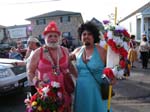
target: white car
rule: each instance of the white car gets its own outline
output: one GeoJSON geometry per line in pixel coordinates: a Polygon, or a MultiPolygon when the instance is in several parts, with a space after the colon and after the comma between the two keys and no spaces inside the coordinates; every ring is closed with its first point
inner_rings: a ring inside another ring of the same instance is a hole
{"type": "Polygon", "coordinates": [[[15,66],[14,63],[17,62],[21,62],[21,60],[12,59],[8,59],[0,58],[0,94],[8,92],[17,89],[15,88],[23,87],[27,86],[27,81],[26,66],[15,66]]]}

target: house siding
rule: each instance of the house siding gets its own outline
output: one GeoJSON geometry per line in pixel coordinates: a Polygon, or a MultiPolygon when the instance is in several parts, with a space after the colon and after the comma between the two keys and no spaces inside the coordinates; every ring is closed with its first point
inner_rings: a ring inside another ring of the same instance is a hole
{"type": "Polygon", "coordinates": [[[132,34],[136,35],[136,16],[132,16],[134,17],[129,18],[125,21],[121,22],[120,25],[125,27],[130,34],[132,34]]]}
{"type": "Polygon", "coordinates": [[[141,40],[141,37],[142,33],[145,33],[149,41],[150,39],[150,2],[147,3],[147,4],[140,8],[135,11],[121,20],[120,19],[119,24],[125,25],[125,27],[129,30],[131,34],[135,34],[136,35],[136,39],[139,40],[141,40]],[[131,26],[128,25],[130,24],[132,25],[132,30],[131,28],[131,26]],[[130,31],[131,29],[132,31],[130,31]]]}
{"type": "Polygon", "coordinates": [[[2,41],[4,37],[4,29],[2,28],[0,28],[0,41],[2,41]]]}
{"type": "Polygon", "coordinates": [[[46,18],[42,17],[45,19],[46,19],[46,24],[40,25],[36,25],[36,20],[41,18],[31,19],[30,22],[31,20],[32,34],[34,36],[39,37],[40,34],[41,36],[43,32],[45,27],[47,26],[50,21],[56,21],[57,24],[59,29],[60,29],[61,32],[70,32],[71,34],[71,36],[73,40],[72,44],[73,43],[76,47],[79,43],[79,41],[77,31],[78,26],[82,23],[83,23],[83,20],[81,15],[67,15],[70,16],[70,21],[68,22],[61,22],[60,19],[62,16],[50,17],[44,17],[46,18]]]}

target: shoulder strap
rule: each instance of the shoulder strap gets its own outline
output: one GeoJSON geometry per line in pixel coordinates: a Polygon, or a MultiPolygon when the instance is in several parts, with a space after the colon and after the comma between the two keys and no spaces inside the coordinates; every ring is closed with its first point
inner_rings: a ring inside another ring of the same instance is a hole
{"type": "Polygon", "coordinates": [[[88,70],[95,80],[95,81],[100,85],[99,81],[98,81],[91,70],[87,64],[86,62],[85,64],[88,70]]]}
{"type": "Polygon", "coordinates": [[[63,47],[61,45],[60,48],[64,56],[66,55],[66,54],[63,47]]]}
{"type": "Polygon", "coordinates": [[[40,59],[44,58],[43,57],[43,47],[41,47],[40,50],[40,59]]]}
{"type": "Polygon", "coordinates": [[[76,56],[77,58],[80,54],[81,56],[84,50],[84,46],[82,46],[79,50],[79,52],[77,56],[76,56]]]}
{"type": "MultiPolygon", "coordinates": [[[[93,77],[99,86],[100,85],[102,85],[100,83],[96,78],[91,70],[87,64],[85,64],[90,73],[93,77]]],[[[110,84],[110,81],[107,76],[104,75],[102,78],[105,82],[105,84],[110,84]]]]}

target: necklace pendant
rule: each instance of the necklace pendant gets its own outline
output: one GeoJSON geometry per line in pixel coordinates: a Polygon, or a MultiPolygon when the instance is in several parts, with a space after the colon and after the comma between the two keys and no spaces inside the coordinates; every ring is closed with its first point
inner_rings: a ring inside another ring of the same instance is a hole
{"type": "Polygon", "coordinates": [[[59,75],[61,73],[57,71],[56,71],[52,73],[54,74],[52,75],[59,75]]]}
{"type": "Polygon", "coordinates": [[[59,75],[60,73],[59,69],[56,67],[58,66],[54,66],[52,67],[53,71],[53,75],[59,75]]]}
{"type": "Polygon", "coordinates": [[[53,72],[53,75],[57,75],[57,72],[53,72]]]}
{"type": "Polygon", "coordinates": [[[60,73],[59,69],[58,71],[57,69],[57,75],[61,74],[60,73]]]}

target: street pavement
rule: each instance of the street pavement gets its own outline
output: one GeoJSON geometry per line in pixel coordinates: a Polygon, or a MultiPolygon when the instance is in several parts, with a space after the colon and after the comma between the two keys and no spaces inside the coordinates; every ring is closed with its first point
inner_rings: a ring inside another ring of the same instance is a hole
{"type": "Polygon", "coordinates": [[[150,112],[150,65],[149,63],[148,69],[142,69],[141,61],[140,63],[139,61],[135,63],[136,68],[132,68],[131,71],[131,76],[124,80],[117,80],[117,84],[113,87],[115,91],[116,94],[115,95],[112,99],[111,103],[113,112],[150,112]]]}
{"type": "MultiPolygon", "coordinates": [[[[149,68],[147,69],[142,69],[141,63],[140,62],[136,62],[135,64],[136,68],[134,68],[131,70],[131,74],[129,78],[125,80],[117,80],[117,82],[115,86],[113,87],[115,92],[115,96],[112,98],[111,105],[113,112],[150,112],[150,62],[149,64],[149,68]]],[[[24,93],[20,92],[9,95],[7,95],[4,97],[0,97],[0,112],[25,112],[25,107],[24,100],[26,97],[26,90],[24,90],[24,93]]]]}

